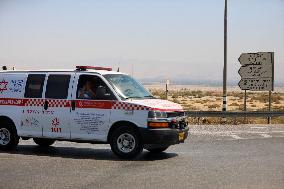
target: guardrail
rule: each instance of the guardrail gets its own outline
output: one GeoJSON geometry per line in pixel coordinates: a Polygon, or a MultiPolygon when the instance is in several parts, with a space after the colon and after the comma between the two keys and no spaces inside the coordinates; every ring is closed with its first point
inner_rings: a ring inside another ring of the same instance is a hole
{"type": "Polygon", "coordinates": [[[186,111],[186,115],[189,117],[275,117],[284,116],[284,111],[259,111],[235,112],[229,111],[225,112],[219,111],[186,111]]]}
{"type": "Polygon", "coordinates": [[[212,117],[229,118],[227,117],[235,118],[235,123],[237,117],[244,117],[245,119],[248,117],[267,117],[268,119],[268,123],[270,123],[272,117],[277,117],[284,116],[284,111],[249,111],[243,112],[229,111],[225,112],[221,111],[187,111],[185,112],[187,117],[191,117],[198,118],[198,125],[199,123],[200,118],[205,117],[212,117]]]}

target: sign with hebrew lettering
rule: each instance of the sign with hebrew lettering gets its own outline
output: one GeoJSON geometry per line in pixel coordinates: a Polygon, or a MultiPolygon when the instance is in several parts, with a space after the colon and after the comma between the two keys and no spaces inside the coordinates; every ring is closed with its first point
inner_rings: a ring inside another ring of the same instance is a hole
{"type": "Polygon", "coordinates": [[[271,65],[267,66],[257,65],[245,65],[240,68],[238,72],[242,78],[263,78],[272,77],[272,67],[271,65]]]}
{"type": "Polygon", "coordinates": [[[242,65],[238,72],[241,77],[241,81],[239,82],[239,86],[242,90],[261,91],[268,91],[273,90],[274,80],[274,53],[272,52],[260,52],[256,53],[242,53],[238,60],[239,60],[240,64],[242,65]]]}
{"type": "Polygon", "coordinates": [[[239,83],[240,88],[243,90],[262,91],[268,91],[272,90],[272,79],[268,78],[252,79],[247,78],[245,79],[241,79],[239,83]]]}
{"type": "Polygon", "coordinates": [[[274,53],[270,52],[260,52],[256,53],[242,53],[238,59],[240,63],[242,66],[247,65],[271,65],[272,63],[273,56],[271,55],[274,53]]]}

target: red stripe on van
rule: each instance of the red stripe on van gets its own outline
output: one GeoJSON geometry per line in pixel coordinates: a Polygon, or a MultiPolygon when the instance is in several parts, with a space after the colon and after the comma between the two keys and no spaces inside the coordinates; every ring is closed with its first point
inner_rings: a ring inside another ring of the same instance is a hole
{"type": "Polygon", "coordinates": [[[0,105],[7,105],[20,106],[24,106],[25,102],[25,101],[24,99],[8,98],[0,98],[0,105]]]}
{"type": "Polygon", "coordinates": [[[113,101],[103,101],[87,100],[76,100],[76,107],[79,108],[90,108],[107,109],[111,109],[113,104],[113,101]]]}
{"type": "Polygon", "coordinates": [[[159,108],[150,108],[150,110],[155,111],[159,111],[172,112],[182,112],[185,110],[181,109],[171,109],[163,108],[165,109],[159,108]]]}

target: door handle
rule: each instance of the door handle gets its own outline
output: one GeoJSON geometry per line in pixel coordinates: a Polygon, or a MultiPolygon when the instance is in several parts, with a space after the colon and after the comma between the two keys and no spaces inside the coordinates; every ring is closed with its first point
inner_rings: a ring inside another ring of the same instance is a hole
{"type": "Polygon", "coordinates": [[[48,108],[48,103],[47,99],[44,103],[44,110],[47,110],[48,108]]]}
{"type": "Polygon", "coordinates": [[[75,110],[76,101],[72,100],[74,101],[71,101],[71,109],[74,110],[75,110]]]}

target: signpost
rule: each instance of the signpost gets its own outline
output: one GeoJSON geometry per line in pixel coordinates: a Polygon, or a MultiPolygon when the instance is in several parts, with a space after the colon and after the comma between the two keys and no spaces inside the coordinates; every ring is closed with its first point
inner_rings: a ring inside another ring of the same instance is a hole
{"type": "Polygon", "coordinates": [[[166,99],[168,99],[168,89],[170,82],[167,78],[166,83],[166,99]]]}
{"type": "MultiPolygon", "coordinates": [[[[269,111],[271,111],[271,93],[274,89],[274,53],[272,52],[260,52],[256,53],[242,53],[238,60],[239,60],[240,64],[242,65],[238,72],[241,77],[241,79],[239,83],[238,84],[241,89],[246,91],[246,90],[257,91],[269,91],[269,111]]],[[[271,119],[270,117],[267,122],[270,123],[271,119]]],[[[246,93],[245,95],[245,102],[246,100],[246,93]]],[[[243,104],[246,106],[246,102],[243,104]]],[[[243,108],[246,110],[246,107],[243,108]]]]}

